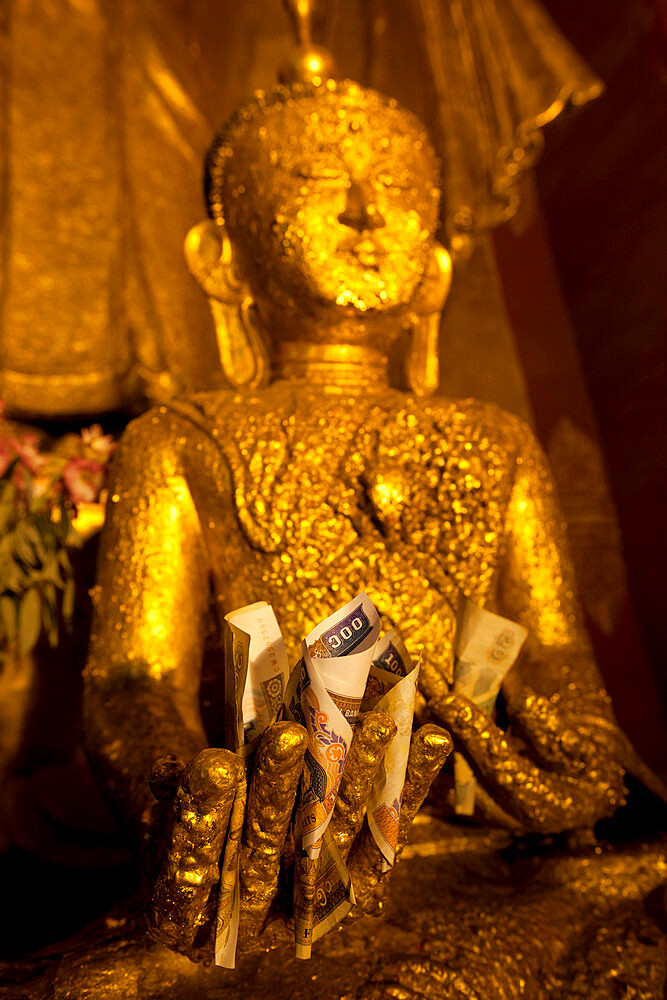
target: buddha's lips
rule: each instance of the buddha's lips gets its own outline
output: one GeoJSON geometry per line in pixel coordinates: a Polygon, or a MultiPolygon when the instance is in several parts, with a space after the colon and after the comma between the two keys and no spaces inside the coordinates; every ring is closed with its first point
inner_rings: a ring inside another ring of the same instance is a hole
{"type": "Polygon", "coordinates": [[[363,266],[374,267],[378,266],[378,261],[383,259],[387,256],[387,252],[384,247],[380,245],[374,240],[367,237],[360,241],[356,241],[348,238],[339,243],[338,252],[348,254],[358,260],[363,266]]]}

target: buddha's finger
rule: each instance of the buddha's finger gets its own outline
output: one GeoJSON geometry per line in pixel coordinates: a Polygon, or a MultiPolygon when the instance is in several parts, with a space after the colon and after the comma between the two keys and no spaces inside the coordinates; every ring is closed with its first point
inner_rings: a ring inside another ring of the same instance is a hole
{"type": "Polygon", "coordinates": [[[503,810],[517,820],[525,830],[554,833],[576,826],[592,825],[622,802],[622,771],[615,766],[590,768],[580,777],[546,771],[530,761],[492,721],[485,713],[463,696],[450,695],[432,706],[452,732],[456,749],[462,752],[478,776],[503,810]]]}
{"type": "Polygon", "coordinates": [[[433,782],[453,748],[452,738],[448,732],[440,727],[432,724],[427,724],[414,732],[412,736],[401,805],[397,853],[399,857],[407,839],[411,825],[425,798],[433,782]]]}
{"type": "Polygon", "coordinates": [[[569,724],[568,715],[548,699],[529,691],[519,697],[512,698],[508,708],[512,724],[512,733],[519,736],[526,742],[535,761],[548,769],[579,777],[595,767],[596,762],[611,754],[618,759],[623,759],[623,737],[610,714],[609,706],[602,701],[598,692],[580,693],[577,702],[576,728],[569,724]]]}
{"type": "Polygon", "coordinates": [[[255,938],[261,930],[271,904],[276,894],[282,854],[302,770],[308,735],[302,726],[290,721],[274,724],[265,735],[255,756],[254,769],[248,796],[247,810],[240,859],[241,922],[242,926],[239,941],[255,938]]]}
{"type": "Polygon", "coordinates": [[[153,765],[149,781],[149,785],[154,796],[160,802],[172,802],[177,792],[179,785],[185,777],[186,766],[184,762],[174,755],[169,755],[158,758],[153,765]]]}
{"type": "Polygon", "coordinates": [[[581,774],[587,765],[581,753],[581,738],[576,731],[566,725],[560,714],[556,711],[547,698],[528,692],[518,698],[513,698],[508,707],[512,725],[512,733],[525,741],[535,762],[544,768],[561,773],[581,774]]]}
{"type": "MultiPolygon", "coordinates": [[[[435,725],[428,724],[413,733],[411,742],[401,803],[398,840],[395,863],[399,858],[407,839],[410,827],[434,780],[452,749],[452,739],[446,731],[435,725]]],[[[358,909],[364,913],[380,914],[383,906],[384,881],[389,873],[383,871],[383,858],[366,821],[354,845],[350,857],[349,870],[353,882],[358,909]]]]}
{"type": "Polygon", "coordinates": [[[185,954],[194,961],[206,960],[211,957],[218,883],[220,878],[219,865],[232,806],[243,766],[238,757],[229,751],[211,748],[201,751],[188,766],[176,792],[173,803],[175,818],[166,857],[154,888],[151,916],[152,936],[161,943],[185,954]]]}
{"type": "Polygon", "coordinates": [[[331,826],[334,839],[343,859],[347,858],[354,839],[362,826],[367,799],[388,747],[396,733],[396,725],[391,716],[380,712],[369,712],[360,716],[355,727],[353,738],[346,762],[338,793],[331,826]]]}
{"type": "Polygon", "coordinates": [[[349,915],[353,919],[364,914],[378,915],[382,912],[384,888],[383,883],[388,873],[383,870],[383,856],[378,847],[366,819],[361,831],[354,842],[349,856],[348,867],[355,894],[355,906],[349,915]]]}
{"type": "Polygon", "coordinates": [[[182,760],[174,755],[159,757],[153,765],[149,779],[149,786],[156,800],[152,812],[150,841],[146,842],[142,854],[142,874],[148,885],[154,885],[167,853],[175,818],[173,804],[180,783],[184,780],[186,765],[182,760]]]}

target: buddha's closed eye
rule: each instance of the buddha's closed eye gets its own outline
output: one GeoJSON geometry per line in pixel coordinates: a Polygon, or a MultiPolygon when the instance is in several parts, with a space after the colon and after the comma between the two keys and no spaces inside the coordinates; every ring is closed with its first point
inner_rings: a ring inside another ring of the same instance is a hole
{"type": "Polygon", "coordinates": [[[298,165],[292,172],[292,176],[300,179],[316,181],[345,183],[348,179],[348,174],[344,167],[340,166],[331,166],[317,163],[298,165]]]}

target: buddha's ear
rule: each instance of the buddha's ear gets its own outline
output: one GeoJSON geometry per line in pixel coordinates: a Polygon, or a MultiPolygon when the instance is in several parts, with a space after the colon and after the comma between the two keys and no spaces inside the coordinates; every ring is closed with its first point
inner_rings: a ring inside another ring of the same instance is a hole
{"type": "Polygon", "coordinates": [[[424,277],[421,284],[409,318],[409,324],[411,332],[411,344],[406,361],[406,373],[409,386],[415,395],[421,397],[433,394],[439,386],[439,335],[441,314],[450,290],[452,277],[452,263],[450,255],[444,247],[436,243],[424,277]]]}
{"type": "Polygon", "coordinates": [[[253,299],[248,286],[239,276],[234,266],[231,242],[224,227],[211,220],[207,220],[194,226],[187,234],[184,247],[186,261],[191,272],[207,295],[216,331],[221,366],[226,377],[234,388],[255,388],[267,383],[269,374],[269,360],[263,334],[259,326],[253,299]]]}

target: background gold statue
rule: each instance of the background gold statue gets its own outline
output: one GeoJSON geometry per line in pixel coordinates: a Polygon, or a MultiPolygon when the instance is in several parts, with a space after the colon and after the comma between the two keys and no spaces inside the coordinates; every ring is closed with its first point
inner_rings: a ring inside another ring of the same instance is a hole
{"type": "MultiPolygon", "coordinates": [[[[208,205],[215,225],[192,235],[189,254],[221,301],[229,297],[229,286],[244,287],[241,335],[253,324],[245,350],[264,335],[273,378],[268,387],[193,396],[158,408],[130,425],[118,452],[101,555],[85,706],[88,746],[117,814],[144,844],[151,835],[152,798],[146,778],[157,756],[175,755],[185,762],[220,737],[218,616],[240,605],[264,598],[274,606],[293,660],[300,635],[364,586],[389,625],[399,626],[413,652],[421,648],[425,712],[444,720],[472,762],[481,783],[480,816],[519,832],[551,833],[591,825],[623,802],[620,738],[582,630],[562,527],[545,461],[529,430],[517,419],[481,402],[417,399],[389,388],[386,356],[393,339],[407,326],[417,342],[447,293],[447,256],[433,241],[438,201],[436,161],[422,126],[394,102],[355,84],[316,80],[263,95],[233,118],[211,149],[207,165],[208,205]],[[479,603],[523,622],[533,634],[525,655],[505,683],[505,707],[512,732],[504,732],[464,699],[450,694],[454,609],[459,588],[479,603]],[[214,231],[220,239],[217,264],[211,251],[214,231]]],[[[260,358],[248,380],[262,382],[260,358]]],[[[483,964],[470,973],[485,976],[483,964]]]]}
{"type": "MultiPolygon", "coordinates": [[[[127,403],[143,382],[158,399],[175,389],[219,386],[219,362],[245,388],[265,383],[270,363],[250,288],[231,267],[230,241],[216,225],[197,230],[190,241],[190,265],[205,281],[224,340],[216,345],[204,302],[181,261],[182,234],[201,215],[197,190],[202,154],[215,122],[255,86],[269,84],[288,38],[275,0],[155,5],[140,2],[7,0],[0,16],[1,361],[4,394],[16,411],[57,417],[127,403]],[[165,365],[176,378],[159,382],[165,365]]],[[[650,192],[656,163],[651,117],[659,76],[646,4],[594,5],[575,13],[558,0],[545,4],[609,84],[609,98],[552,133],[539,187],[551,214],[549,230],[579,334],[575,345],[556,288],[536,201],[523,190],[524,211],[495,244],[504,283],[513,261],[514,279],[502,289],[490,238],[459,271],[442,330],[442,393],[493,399],[532,422],[548,452],[567,518],[580,588],[602,664],[611,660],[617,710],[635,721],[644,746],[661,746],[662,727],[636,656],[627,654],[614,520],[586,401],[591,390],[625,510],[627,555],[635,559],[638,535],[656,567],[660,512],[642,502],[665,491],[651,489],[650,434],[659,428],[645,375],[655,313],[660,231],[650,192]],[[633,399],[636,404],[619,403],[613,380],[633,399]],[[588,391],[578,373],[579,355],[587,367],[588,391]]],[[[443,993],[465,969],[457,988],[501,995],[541,993],[615,997],[625,987],[649,998],[663,994],[664,966],[656,927],[643,914],[642,896],[666,873],[660,850],[643,844],[639,852],[586,851],[512,860],[488,850],[491,834],[461,836],[432,817],[415,828],[408,870],[398,870],[386,921],[369,929],[366,921],[326,939],[298,987],[289,965],[260,955],[223,984],[228,997],[265,993],[330,998],[332,963],[340,992],[353,994],[365,978],[388,980],[375,993],[443,993]],[[414,957],[387,969],[387,959],[402,952],[414,957]]],[[[334,43],[346,72],[398,96],[427,122],[444,165],[442,225],[455,238],[505,217],[516,208],[520,171],[533,157],[538,126],[569,96],[577,104],[598,86],[532,0],[330,0],[317,38],[334,43]]],[[[107,852],[84,834],[95,789],[80,782],[83,754],[74,770],[61,764],[77,745],[77,671],[63,647],[56,663],[40,661],[41,709],[29,719],[39,738],[0,795],[0,839],[83,865],[107,852]],[[8,801],[19,808],[6,826],[8,801]]],[[[115,913],[85,934],[16,969],[0,966],[0,991],[21,999],[39,975],[39,997],[219,994],[222,979],[204,975],[175,954],[135,948],[126,913],[115,913]]],[[[46,872],[39,861],[2,854],[0,873],[11,900],[1,947],[27,942],[32,950],[63,935],[81,904],[81,884],[100,913],[106,896],[99,872],[46,872]]],[[[413,334],[431,329],[444,284],[433,267],[430,294],[420,294],[421,322],[407,321],[417,373],[433,372],[433,356],[413,334]]],[[[634,584],[644,615],[660,622],[658,578],[635,567],[634,584]]],[[[399,379],[407,333],[395,342],[389,366],[392,385],[399,379]]],[[[169,776],[157,772],[154,789],[169,798],[169,776]]],[[[509,732],[519,747],[520,711],[509,732]]]]}

